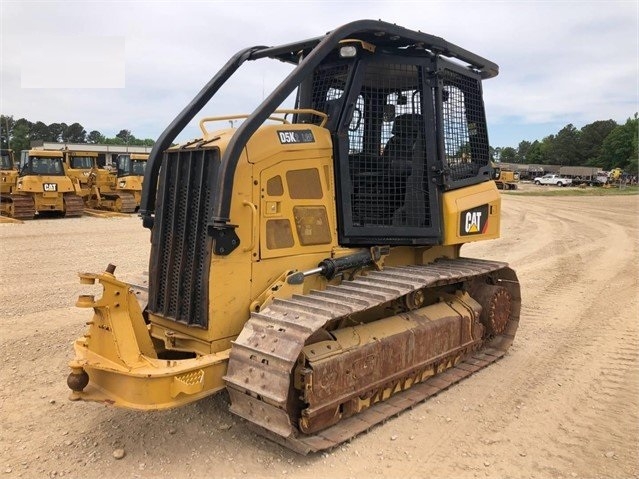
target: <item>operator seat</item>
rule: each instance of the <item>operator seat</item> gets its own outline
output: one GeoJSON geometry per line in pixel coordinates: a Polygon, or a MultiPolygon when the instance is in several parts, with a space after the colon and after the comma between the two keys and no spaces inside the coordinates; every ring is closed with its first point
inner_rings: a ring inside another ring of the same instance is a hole
{"type": "Polygon", "coordinates": [[[395,118],[391,132],[393,135],[388,141],[383,151],[382,160],[386,163],[391,175],[400,176],[408,176],[411,171],[413,156],[413,151],[419,139],[423,141],[424,122],[421,114],[402,114],[395,118]]]}
{"type": "Polygon", "coordinates": [[[423,226],[426,218],[426,193],[424,185],[425,167],[424,122],[421,114],[403,114],[396,117],[391,131],[393,135],[387,143],[382,156],[388,174],[386,189],[388,197],[394,204],[391,222],[393,226],[423,226]]]}

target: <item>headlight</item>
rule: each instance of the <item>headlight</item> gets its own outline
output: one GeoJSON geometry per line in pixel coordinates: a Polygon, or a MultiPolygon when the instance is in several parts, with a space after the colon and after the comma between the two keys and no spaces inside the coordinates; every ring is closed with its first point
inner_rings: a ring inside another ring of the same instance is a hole
{"type": "Polygon", "coordinates": [[[345,46],[341,47],[339,53],[341,58],[350,58],[355,57],[357,53],[357,49],[356,47],[351,45],[352,46],[345,46]]]}

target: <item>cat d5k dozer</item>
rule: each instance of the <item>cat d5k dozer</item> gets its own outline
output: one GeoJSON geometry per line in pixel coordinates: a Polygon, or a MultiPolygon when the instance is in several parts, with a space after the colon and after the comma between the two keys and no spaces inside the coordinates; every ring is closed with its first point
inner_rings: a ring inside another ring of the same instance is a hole
{"type": "Polygon", "coordinates": [[[330,448],[436,393],[502,357],[513,340],[519,321],[520,297],[517,275],[502,262],[461,257],[463,243],[498,238],[500,229],[500,195],[492,180],[481,81],[498,74],[498,66],[443,39],[379,21],[363,20],[344,25],[324,36],[281,46],[248,48],[236,54],[173,121],[155,144],[146,169],[140,214],[152,237],[147,293],[115,278],[112,265],[102,274],[81,274],[82,283],[102,283],[103,297],[81,296],[77,305],[96,311],[85,336],[77,340],[68,380],[72,399],[98,401],[145,411],[177,407],[226,389],[234,412],[264,435],[302,453],[330,448]],[[251,114],[202,118],[202,137],[178,146],[171,146],[176,136],[245,61],[265,59],[289,62],[291,72],[251,114]],[[207,129],[208,122],[244,119],[238,128],[207,129]],[[282,107],[283,101],[295,97],[293,108],[282,107]]]}

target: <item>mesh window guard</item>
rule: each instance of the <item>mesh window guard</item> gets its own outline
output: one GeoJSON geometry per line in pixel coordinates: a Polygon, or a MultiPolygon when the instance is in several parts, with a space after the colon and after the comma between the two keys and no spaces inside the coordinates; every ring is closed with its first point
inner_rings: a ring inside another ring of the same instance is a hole
{"type": "Polygon", "coordinates": [[[365,75],[364,84],[349,129],[349,170],[352,188],[350,198],[353,227],[379,226],[421,227],[430,225],[430,216],[425,166],[424,120],[421,114],[421,101],[419,76],[417,66],[408,64],[370,64],[365,75]]]}
{"type": "Polygon", "coordinates": [[[479,80],[449,70],[444,72],[443,105],[442,127],[444,136],[445,154],[445,160],[450,170],[452,180],[457,181],[475,177],[481,167],[488,165],[488,142],[486,133],[484,128],[485,118],[479,80]]]}

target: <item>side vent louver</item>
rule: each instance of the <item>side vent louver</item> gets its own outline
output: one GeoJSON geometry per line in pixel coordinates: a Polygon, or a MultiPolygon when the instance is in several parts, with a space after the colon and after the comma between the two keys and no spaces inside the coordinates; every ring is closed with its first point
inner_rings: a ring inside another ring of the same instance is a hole
{"type": "Polygon", "coordinates": [[[217,148],[203,149],[182,149],[165,153],[161,168],[156,204],[156,216],[152,234],[152,262],[149,266],[149,296],[148,311],[164,318],[193,326],[208,328],[208,298],[209,268],[211,257],[211,239],[207,234],[207,220],[212,216],[213,200],[213,190],[220,162],[220,154],[217,148]]]}

